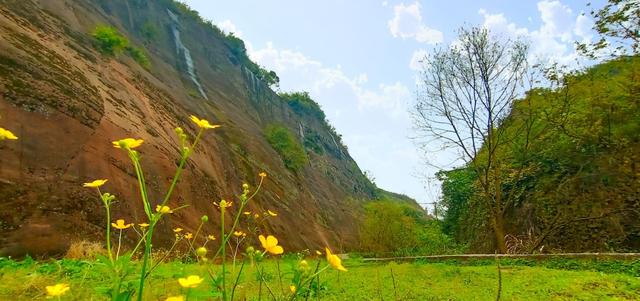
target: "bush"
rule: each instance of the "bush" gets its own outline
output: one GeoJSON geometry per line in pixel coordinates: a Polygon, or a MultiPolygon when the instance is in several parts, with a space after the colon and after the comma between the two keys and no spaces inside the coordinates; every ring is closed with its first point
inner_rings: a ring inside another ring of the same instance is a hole
{"type": "Polygon", "coordinates": [[[150,68],[150,61],[144,51],[140,48],[130,45],[129,40],[124,36],[120,34],[116,28],[108,26],[97,26],[91,35],[96,39],[97,47],[103,54],[112,55],[116,55],[120,53],[124,50],[139,64],[146,69],[150,68]]]}
{"type": "Polygon", "coordinates": [[[431,219],[423,212],[409,203],[385,199],[371,202],[365,206],[366,212],[361,231],[361,242],[363,250],[372,253],[376,256],[405,256],[461,253],[460,247],[455,244],[452,239],[442,232],[440,221],[431,219]]]}
{"type": "Polygon", "coordinates": [[[298,171],[307,163],[308,158],[302,146],[292,132],[287,128],[281,125],[270,125],[265,130],[265,135],[268,141],[272,146],[280,155],[283,160],[286,167],[293,171],[298,171]]]}
{"type": "Polygon", "coordinates": [[[92,36],[96,39],[98,48],[102,53],[110,55],[115,55],[121,53],[129,44],[128,39],[120,34],[116,29],[110,26],[98,26],[93,30],[92,36]]]}
{"type": "Polygon", "coordinates": [[[129,46],[128,48],[127,46],[127,51],[130,56],[143,67],[146,69],[150,68],[150,62],[147,56],[143,50],[139,48],[131,46],[129,46]]]}
{"type": "Polygon", "coordinates": [[[320,120],[320,121],[324,121],[326,117],[325,114],[320,107],[310,96],[308,92],[285,92],[283,93],[279,93],[279,96],[288,103],[289,106],[297,113],[301,115],[307,114],[316,118],[320,120]]]}

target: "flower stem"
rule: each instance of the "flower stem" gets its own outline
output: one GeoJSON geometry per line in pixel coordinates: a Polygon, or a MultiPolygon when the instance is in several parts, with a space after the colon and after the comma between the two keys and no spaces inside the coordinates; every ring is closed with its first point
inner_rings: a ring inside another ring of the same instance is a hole
{"type": "Polygon", "coordinates": [[[145,248],[142,267],[141,270],[139,286],[138,292],[138,296],[137,300],[142,301],[143,295],[144,283],[146,276],[146,268],[148,263],[151,250],[151,241],[154,228],[156,222],[152,222],[147,233],[147,237],[145,243],[145,248]]]}
{"type": "Polygon", "coordinates": [[[225,225],[224,221],[225,219],[225,213],[226,209],[224,206],[220,206],[221,208],[221,236],[223,239],[221,246],[222,258],[222,287],[223,301],[227,301],[226,290],[226,286],[225,282],[226,274],[226,269],[225,265],[226,261],[226,243],[227,239],[225,232],[225,225]]]}
{"type": "Polygon", "coordinates": [[[121,246],[122,230],[123,229],[120,229],[119,234],[118,242],[118,246],[116,254],[116,261],[119,257],[119,254],[121,246]]]}
{"type": "MultiPolygon", "coordinates": [[[[261,178],[261,180],[258,185],[255,192],[249,197],[244,201],[241,204],[238,210],[238,214],[236,216],[233,224],[231,229],[230,229],[229,233],[233,233],[235,230],[239,222],[240,217],[245,206],[258,192],[260,189],[263,182],[263,178],[261,178]]],[[[223,247],[227,244],[229,237],[230,239],[230,234],[229,236],[224,236],[223,235],[221,244],[223,247]]],[[[218,250],[213,257],[214,259],[220,254],[221,250],[222,249],[218,249],[218,250]]]]}
{"type": "Polygon", "coordinates": [[[107,251],[110,259],[112,263],[113,261],[113,256],[111,251],[110,234],[111,222],[110,209],[110,205],[107,200],[103,197],[101,192],[99,188],[97,188],[97,192],[98,192],[100,198],[105,206],[107,218],[106,233],[106,239],[107,251]]]}
{"type": "Polygon", "coordinates": [[[192,145],[189,150],[183,153],[181,160],[174,176],[171,184],[160,206],[165,206],[169,200],[171,196],[185,165],[188,158],[191,154],[193,150],[198,143],[203,132],[203,129],[201,128],[196,137],[192,145]]]}
{"type": "Polygon", "coordinates": [[[234,296],[236,288],[239,282],[240,277],[242,273],[246,260],[243,260],[239,271],[236,277],[236,279],[232,289],[231,296],[231,301],[235,300],[234,299],[234,296]]]}

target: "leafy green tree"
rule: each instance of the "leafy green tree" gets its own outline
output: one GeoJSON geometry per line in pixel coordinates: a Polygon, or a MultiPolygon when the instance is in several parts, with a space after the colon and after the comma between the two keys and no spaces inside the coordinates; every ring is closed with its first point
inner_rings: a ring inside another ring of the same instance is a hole
{"type": "Polygon", "coordinates": [[[441,171],[436,174],[438,180],[441,181],[441,198],[438,205],[444,208],[444,216],[442,221],[443,225],[443,232],[449,235],[454,235],[458,234],[461,228],[465,226],[465,216],[469,210],[470,200],[474,194],[474,184],[477,180],[477,176],[472,169],[464,168],[460,168],[448,171],[441,171]]]}

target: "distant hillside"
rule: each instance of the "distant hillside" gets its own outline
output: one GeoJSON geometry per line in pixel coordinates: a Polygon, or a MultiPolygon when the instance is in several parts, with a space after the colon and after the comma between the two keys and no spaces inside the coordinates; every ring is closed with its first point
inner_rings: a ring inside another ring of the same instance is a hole
{"type": "MultiPolygon", "coordinates": [[[[0,0],[0,112],[3,126],[13,129],[20,140],[0,145],[0,256],[30,253],[36,257],[63,253],[71,240],[100,240],[105,217],[101,203],[92,192],[80,186],[84,182],[98,178],[110,179],[104,189],[118,196],[112,216],[142,223],[143,209],[138,198],[134,173],[125,154],[114,149],[110,141],[128,137],[141,138],[145,141],[140,151],[152,199],[158,199],[168,186],[179,154],[174,128],[180,126],[192,137],[196,129],[189,119],[191,113],[223,126],[206,134],[190,160],[170,204],[187,203],[188,207],[174,214],[159,226],[158,246],[166,245],[173,237],[172,229],[179,226],[194,233],[203,214],[215,215],[212,202],[240,194],[242,183],[257,184],[259,171],[268,173],[264,187],[248,209],[255,212],[275,211],[279,217],[269,219],[262,230],[277,235],[288,251],[332,245],[338,252],[355,247],[363,202],[376,197],[376,187],[365,177],[336,132],[326,121],[320,108],[273,92],[269,86],[278,82],[278,76],[249,60],[243,42],[232,35],[228,36],[184,5],[170,0],[74,0],[68,1],[0,0]]],[[[215,220],[203,230],[214,233],[215,220]]],[[[134,241],[132,236],[124,238],[127,243],[134,241]]]]}

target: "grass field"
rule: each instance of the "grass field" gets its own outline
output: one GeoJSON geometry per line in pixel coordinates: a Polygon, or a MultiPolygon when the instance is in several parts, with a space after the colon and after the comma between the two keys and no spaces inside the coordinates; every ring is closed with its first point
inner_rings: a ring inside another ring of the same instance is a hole
{"type": "MultiPolygon", "coordinates": [[[[498,282],[497,267],[488,261],[470,265],[453,262],[433,263],[393,263],[379,264],[363,263],[357,260],[346,260],[345,265],[349,272],[339,272],[331,269],[321,275],[320,300],[495,300],[498,282]]],[[[502,264],[502,300],[640,300],[640,281],[635,272],[616,263],[595,266],[568,264],[577,270],[558,269],[515,262],[502,264]]],[[[45,286],[63,282],[70,284],[71,290],[61,300],[105,300],[97,291],[108,277],[96,272],[95,263],[75,260],[64,260],[45,262],[26,261],[18,262],[0,258],[0,300],[45,300],[45,286]]],[[[201,265],[173,262],[160,265],[149,281],[149,288],[145,295],[145,300],[164,300],[167,296],[186,294],[175,279],[189,275],[207,276],[206,268],[201,265]]],[[[277,275],[278,266],[275,260],[264,262],[265,269],[270,276],[269,289],[262,287],[261,300],[274,300],[268,289],[280,300],[290,300],[289,283],[292,269],[298,264],[296,260],[281,260],[279,264],[282,276],[282,286],[277,275]]],[[[235,292],[235,300],[258,300],[260,288],[255,280],[255,268],[247,264],[235,292]]],[[[197,297],[198,291],[209,291],[212,284],[206,281],[193,291],[189,300],[215,300],[215,298],[197,297]]],[[[317,261],[308,259],[310,266],[314,267],[317,261]]],[[[312,294],[308,300],[318,300],[317,296],[312,294]]],[[[307,296],[301,295],[296,300],[305,300],[307,296]]]]}

